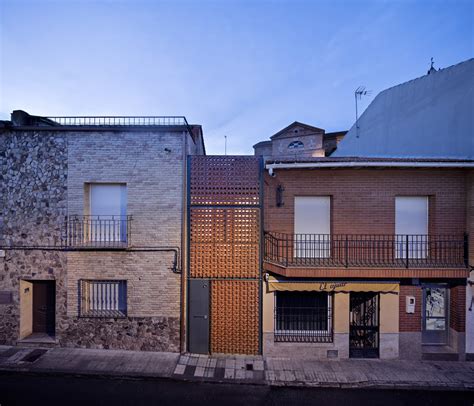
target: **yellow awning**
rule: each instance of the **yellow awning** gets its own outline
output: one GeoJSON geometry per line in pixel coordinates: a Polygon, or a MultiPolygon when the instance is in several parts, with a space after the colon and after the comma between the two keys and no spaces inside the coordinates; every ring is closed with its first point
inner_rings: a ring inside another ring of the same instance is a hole
{"type": "Polygon", "coordinates": [[[379,282],[355,282],[333,281],[297,281],[283,280],[270,276],[267,283],[268,291],[310,291],[333,292],[374,292],[397,293],[399,292],[399,284],[390,282],[389,283],[379,282]]]}

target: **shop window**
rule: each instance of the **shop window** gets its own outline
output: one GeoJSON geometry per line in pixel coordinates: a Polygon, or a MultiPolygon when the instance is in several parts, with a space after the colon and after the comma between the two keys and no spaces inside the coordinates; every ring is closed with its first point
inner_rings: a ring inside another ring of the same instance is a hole
{"type": "Polygon", "coordinates": [[[302,342],[332,342],[332,295],[325,292],[307,292],[279,291],[275,293],[275,341],[302,342]]]}

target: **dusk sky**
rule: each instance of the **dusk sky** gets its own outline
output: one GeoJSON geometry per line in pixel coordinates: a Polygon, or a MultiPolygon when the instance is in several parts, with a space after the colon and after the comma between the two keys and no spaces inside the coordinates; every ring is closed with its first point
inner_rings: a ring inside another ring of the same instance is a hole
{"type": "Polygon", "coordinates": [[[436,68],[450,66],[474,56],[474,1],[138,1],[16,1],[0,0],[0,119],[8,119],[12,110],[21,109],[37,115],[185,115],[189,122],[202,125],[208,154],[223,154],[224,136],[228,136],[228,154],[250,154],[255,143],[266,139],[295,120],[333,131],[349,129],[355,119],[354,90],[364,84],[373,94],[361,102],[364,108],[381,90],[426,74],[433,56],[436,68]]]}

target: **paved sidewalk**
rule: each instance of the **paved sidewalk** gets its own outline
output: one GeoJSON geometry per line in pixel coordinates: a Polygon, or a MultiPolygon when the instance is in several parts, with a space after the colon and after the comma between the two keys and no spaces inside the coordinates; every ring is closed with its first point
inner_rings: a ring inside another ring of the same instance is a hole
{"type": "Polygon", "coordinates": [[[0,346],[0,373],[15,371],[19,372],[109,376],[127,378],[166,378],[180,380],[266,385],[325,387],[353,387],[437,389],[451,389],[474,390],[474,362],[377,360],[345,360],[341,361],[295,360],[284,358],[253,356],[211,356],[188,354],[182,355],[174,353],[60,348],[44,349],[0,346]]]}

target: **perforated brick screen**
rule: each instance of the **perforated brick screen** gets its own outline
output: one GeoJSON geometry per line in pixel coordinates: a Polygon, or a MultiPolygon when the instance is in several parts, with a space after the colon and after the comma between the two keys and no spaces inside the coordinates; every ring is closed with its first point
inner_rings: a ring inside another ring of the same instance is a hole
{"type": "Polygon", "coordinates": [[[213,280],[211,286],[211,352],[216,353],[258,354],[259,350],[259,287],[258,282],[249,280],[245,281],[235,281],[213,280]]]}
{"type": "Polygon", "coordinates": [[[258,354],[259,348],[260,225],[260,160],[254,157],[232,157],[192,156],[190,160],[190,208],[189,212],[190,230],[190,262],[189,277],[194,278],[211,278],[210,339],[210,351],[216,353],[258,354]],[[225,280],[231,278],[240,280],[225,280]]]}
{"type": "Polygon", "coordinates": [[[190,199],[191,205],[259,205],[260,184],[259,177],[259,159],[254,157],[233,156],[192,156],[191,163],[190,199]]]}

